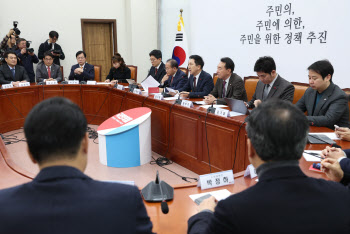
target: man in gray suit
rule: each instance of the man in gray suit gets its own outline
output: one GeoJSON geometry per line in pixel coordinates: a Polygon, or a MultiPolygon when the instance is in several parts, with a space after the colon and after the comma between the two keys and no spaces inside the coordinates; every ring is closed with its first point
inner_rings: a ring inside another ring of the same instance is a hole
{"type": "Polygon", "coordinates": [[[204,100],[206,104],[211,104],[216,101],[217,104],[226,104],[224,98],[231,98],[240,100],[247,101],[247,96],[246,92],[242,78],[235,73],[233,73],[235,65],[233,61],[227,57],[223,57],[217,67],[217,71],[218,79],[212,92],[207,96],[206,95],[204,100]]]}
{"type": "Polygon", "coordinates": [[[309,124],[313,126],[321,126],[333,129],[335,124],[341,127],[349,127],[349,110],[347,97],[344,91],[343,91],[336,85],[332,82],[332,78],[334,71],[333,67],[329,61],[325,60],[321,60],[314,63],[308,67],[309,73],[309,80],[310,88],[307,89],[301,99],[296,104],[299,109],[304,112],[307,111],[309,124]]]}
{"type": "Polygon", "coordinates": [[[17,65],[17,56],[13,51],[9,51],[4,54],[6,64],[1,65],[0,68],[0,84],[11,84],[16,87],[19,86],[20,81],[21,82],[29,82],[30,80],[24,67],[17,65]]]}
{"type": "Polygon", "coordinates": [[[53,63],[53,55],[50,53],[52,52],[45,52],[43,60],[43,63],[38,64],[36,71],[37,82],[41,82],[52,81],[56,80],[58,82],[62,81],[62,73],[59,65],[53,63]]]}
{"type": "Polygon", "coordinates": [[[256,88],[255,92],[251,101],[246,104],[248,108],[253,108],[258,106],[261,102],[271,98],[276,98],[292,102],[293,100],[295,87],[292,84],[281,77],[276,71],[276,66],[274,61],[272,57],[266,56],[264,57],[260,57],[255,64],[254,69],[257,74],[259,78],[256,88]]]}

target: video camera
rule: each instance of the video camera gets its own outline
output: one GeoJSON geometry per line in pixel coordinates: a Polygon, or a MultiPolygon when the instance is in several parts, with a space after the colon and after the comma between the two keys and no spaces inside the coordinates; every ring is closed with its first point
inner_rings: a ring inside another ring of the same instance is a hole
{"type": "Polygon", "coordinates": [[[30,48],[30,43],[31,45],[32,41],[26,41],[26,51],[29,53],[34,53],[34,49],[32,48],[30,48]]]}

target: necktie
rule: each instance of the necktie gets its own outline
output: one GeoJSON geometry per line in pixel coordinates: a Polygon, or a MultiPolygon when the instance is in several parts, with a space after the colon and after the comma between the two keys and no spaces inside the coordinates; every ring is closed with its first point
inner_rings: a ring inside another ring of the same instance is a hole
{"type": "Polygon", "coordinates": [[[196,89],[196,77],[193,77],[193,91],[197,90],[196,89]]]}
{"type": "Polygon", "coordinates": [[[264,101],[267,97],[269,92],[268,91],[268,90],[270,86],[269,84],[265,84],[263,95],[263,99],[264,101]]]}
{"type": "Polygon", "coordinates": [[[47,69],[48,69],[48,78],[51,78],[51,71],[49,65],[47,69]]]}
{"type": "Polygon", "coordinates": [[[174,76],[171,76],[171,80],[170,85],[171,87],[173,80],[174,76]]]}
{"type": "Polygon", "coordinates": [[[157,75],[157,73],[158,69],[156,67],[155,69],[155,75],[157,75]]]}
{"type": "Polygon", "coordinates": [[[15,69],[13,68],[12,67],[11,71],[13,75],[13,78],[15,78],[15,69]]]}
{"type": "Polygon", "coordinates": [[[223,81],[222,94],[222,98],[225,98],[226,94],[226,88],[225,90],[226,81],[223,81]]]}

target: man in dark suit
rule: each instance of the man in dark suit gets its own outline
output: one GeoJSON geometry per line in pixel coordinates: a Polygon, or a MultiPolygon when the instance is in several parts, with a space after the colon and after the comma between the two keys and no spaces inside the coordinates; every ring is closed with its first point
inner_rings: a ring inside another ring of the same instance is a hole
{"type": "Polygon", "coordinates": [[[203,201],[199,207],[200,212],[189,219],[188,224],[188,233],[289,233],[307,234],[312,233],[350,233],[350,190],[340,184],[330,181],[308,177],[300,170],[298,161],[301,157],[306,144],[309,126],[305,115],[291,103],[281,100],[275,99],[264,102],[252,111],[247,124],[247,144],[249,160],[256,169],[259,179],[258,183],[242,192],[238,193],[218,202],[217,207],[213,197],[203,201]]]}
{"type": "Polygon", "coordinates": [[[76,56],[78,64],[72,66],[71,71],[69,76],[69,80],[77,80],[81,81],[94,80],[95,77],[94,66],[90,64],[86,63],[86,53],[83,51],[78,51],[76,54],[76,56]]]}
{"type": "Polygon", "coordinates": [[[30,80],[24,68],[24,67],[17,65],[17,57],[14,51],[7,51],[4,56],[6,62],[7,63],[0,66],[0,84],[11,84],[16,87],[18,86],[20,82],[30,82],[30,80]]]}
{"type": "Polygon", "coordinates": [[[329,61],[325,60],[321,60],[314,63],[308,67],[309,73],[309,80],[310,88],[307,89],[301,99],[295,104],[303,112],[307,111],[309,124],[313,126],[327,127],[333,129],[335,124],[341,127],[349,127],[349,111],[347,95],[336,85],[332,82],[332,78],[334,71],[333,67],[329,61]]]}
{"type": "Polygon", "coordinates": [[[147,77],[151,75],[152,77],[160,83],[166,73],[164,64],[162,61],[162,52],[159,50],[152,50],[149,54],[152,67],[151,67],[147,76],[147,77]]]}
{"type": "Polygon", "coordinates": [[[43,60],[43,63],[38,64],[36,71],[37,81],[38,82],[43,82],[56,80],[58,82],[62,81],[62,73],[59,65],[53,63],[53,58],[54,56],[50,53],[52,52],[47,51],[46,53],[45,51],[45,56],[43,60]]]}
{"type": "Polygon", "coordinates": [[[35,75],[33,66],[34,62],[36,65],[39,61],[38,57],[34,54],[34,52],[27,51],[27,42],[24,38],[20,38],[17,42],[18,49],[15,52],[17,56],[19,61],[18,65],[23,66],[27,72],[28,75],[30,79],[30,82],[33,83],[35,82],[35,75]]]}
{"type": "Polygon", "coordinates": [[[247,108],[252,108],[256,107],[263,101],[267,100],[271,98],[276,98],[292,102],[293,100],[295,88],[292,84],[281,77],[276,71],[276,66],[274,61],[272,57],[267,56],[261,57],[255,62],[254,70],[257,74],[259,78],[253,98],[247,104],[247,108]]]}
{"type": "Polygon", "coordinates": [[[240,100],[247,101],[247,96],[244,84],[242,78],[235,73],[233,73],[235,65],[233,61],[227,57],[223,57],[217,67],[217,71],[218,79],[213,90],[209,95],[205,97],[205,104],[211,104],[215,102],[215,100],[217,104],[227,104],[224,98],[231,98],[240,100]]]}
{"type": "Polygon", "coordinates": [[[39,174],[29,183],[6,189],[0,191],[0,227],[1,233],[129,233],[152,233],[152,224],[148,216],[139,191],[135,186],[100,181],[94,180],[83,173],[87,165],[88,139],[86,118],[78,106],[66,98],[56,97],[44,101],[36,105],[27,116],[24,126],[25,135],[27,140],[29,156],[34,163],[38,163],[40,170],[39,174]]]}
{"type": "Polygon", "coordinates": [[[172,89],[177,90],[183,87],[187,82],[188,78],[186,74],[180,69],[179,69],[177,61],[173,59],[168,59],[165,65],[166,75],[162,78],[161,83],[159,87],[162,88],[168,87],[172,89]]]}
{"type": "Polygon", "coordinates": [[[48,51],[50,51],[54,57],[54,59],[53,63],[54,63],[60,66],[60,59],[63,60],[65,59],[65,56],[63,51],[60,45],[56,43],[58,39],[59,35],[56,31],[51,31],[49,34],[49,39],[43,43],[39,46],[38,54],[38,58],[41,59],[45,58],[44,57],[44,53],[48,51]]]}
{"type": "Polygon", "coordinates": [[[196,55],[191,55],[189,58],[188,69],[191,75],[190,76],[186,84],[181,88],[176,91],[180,92],[181,96],[185,98],[189,97],[190,98],[202,98],[207,95],[213,90],[214,86],[213,80],[210,74],[202,70],[204,65],[204,61],[203,60],[200,56],[196,55]]]}

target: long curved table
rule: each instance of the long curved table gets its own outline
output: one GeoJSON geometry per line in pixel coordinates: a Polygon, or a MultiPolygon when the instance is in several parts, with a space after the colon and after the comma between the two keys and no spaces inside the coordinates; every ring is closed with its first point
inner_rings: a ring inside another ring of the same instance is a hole
{"type": "MultiPolygon", "coordinates": [[[[101,85],[97,86],[87,85],[54,85],[50,86],[34,86],[9,89],[0,91],[0,132],[2,133],[17,129],[23,126],[24,118],[35,104],[44,99],[55,96],[65,96],[81,106],[90,124],[99,124],[112,115],[118,113],[119,109],[124,110],[141,106],[146,106],[152,109],[152,150],[161,154],[165,153],[169,143],[169,151],[167,156],[176,162],[200,174],[208,173],[209,169],[205,137],[205,124],[206,110],[198,107],[188,108],[176,105],[172,106],[174,101],[155,100],[152,96],[138,95],[101,85]],[[170,139],[168,136],[169,132],[169,116],[170,118],[170,139]]],[[[238,147],[235,169],[235,184],[211,190],[226,189],[233,193],[237,193],[255,184],[255,179],[243,178],[243,171],[249,163],[246,154],[246,133],[243,126],[238,136],[238,129],[243,122],[246,116],[226,118],[208,114],[207,119],[207,128],[212,170],[214,171],[231,169],[234,158],[235,144],[238,137],[238,147]]],[[[196,205],[187,195],[204,192],[212,190],[202,191],[196,187],[196,183],[187,184],[174,186],[175,190],[174,200],[168,203],[170,211],[167,215],[162,214],[159,203],[145,203],[149,215],[153,223],[155,232],[162,233],[187,233],[187,221],[189,217],[196,213],[196,205]]],[[[2,140],[0,140],[0,189],[31,181],[34,175],[15,164],[11,158],[2,140]]],[[[324,174],[307,170],[313,162],[307,162],[302,158],[300,162],[301,169],[309,176],[327,179],[324,174]]],[[[305,149],[314,150],[325,149],[325,145],[309,145],[305,149]]],[[[311,127],[312,132],[329,132],[329,129],[311,127]]],[[[350,148],[350,142],[338,141],[336,142],[344,148],[350,148]]]]}

